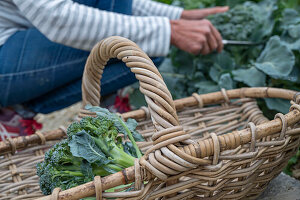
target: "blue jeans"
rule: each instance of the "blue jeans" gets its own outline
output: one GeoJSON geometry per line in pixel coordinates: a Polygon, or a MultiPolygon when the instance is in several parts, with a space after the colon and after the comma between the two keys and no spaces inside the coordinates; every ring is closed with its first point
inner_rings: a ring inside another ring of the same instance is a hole
{"type": "MultiPolygon", "coordinates": [[[[85,63],[88,56],[89,52],[76,49],[59,44],[50,41],[35,28],[31,28],[23,31],[18,31],[7,40],[0,48],[0,105],[2,107],[21,103],[27,106],[36,112],[43,113],[48,113],[68,106],[81,100],[81,80],[85,63]]],[[[123,87],[131,84],[137,81],[134,75],[125,64],[117,60],[111,60],[105,68],[101,82],[101,95],[104,96],[114,92],[123,87]]],[[[76,2],[101,9],[131,15],[131,0],[76,0],[76,2]]],[[[154,58],[153,60],[157,67],[162,62],[162,58],[154,58]]]]}

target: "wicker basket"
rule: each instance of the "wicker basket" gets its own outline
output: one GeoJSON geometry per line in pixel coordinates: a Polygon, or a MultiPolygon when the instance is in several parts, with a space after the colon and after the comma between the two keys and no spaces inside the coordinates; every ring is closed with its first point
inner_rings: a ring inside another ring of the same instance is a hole
{"type": "MultiPolygon", "coordinates": [[[[270,88],[245,88],[199,95],[195,94],[191,97],[173,101],[169,92],[160,74],[150,59],[132,42],[122,37],[111,37],[102,41],[94,47],[89,57],[85,68],[82,87],[84,104],[99,105],[100,95],[100,81],[104,66],[109,59],[116,57],[124,62],[136,74],[136,78],[140,81],[140,90],[145,96],[149,107],[122,114],[123,119],[134,118],[139,122],[138,130],[144,137],[146,141],[138,144],[144,154],[140,160],[136,160],[135,165],[122,171],[103,178],[97,177],[91,182],[63,191],[58,188],[53,191],[52,195],[42,197],[38,183],[38,178],[35,174],[35,164],[43,160],[44,152],[55,143],[65,137],[65,132],[63,128],[42,134],[38,132],[30,136],[14,138],[0,143],[0,200],[13,199],[33,199],[38,198],[52,200],[78,199],[95,195],[97,199],[109,198],[126,199],[201,199],[209,200],[222,199],[255,199],[266,187],[270,180],[277,176],[282,170],[291,156],[298,150],[299,145],[300,129],[298,123],[300,119],[300,110],[298,93],[289,90],[270,88]],[[290,112],[286,115],[277,114],[274,120],[270,121],[263,116],[256,103],[255,98],[280,98],[292,100],[290,112]],[[134,190],[129,192],[102,192],[110,188],[130,183],[134,184],[134,190]]],[[[95,114],[82,110],[80,117],[95,114]]]]}

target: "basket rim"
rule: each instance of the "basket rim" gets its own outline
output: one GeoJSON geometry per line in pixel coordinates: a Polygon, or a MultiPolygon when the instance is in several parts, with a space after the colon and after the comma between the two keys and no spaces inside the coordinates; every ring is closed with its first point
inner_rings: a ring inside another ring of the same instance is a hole
{"type": "MultiPolygon", "coordinates": [[[[43,132],[44,137],[41,138],[40,134],[35,134],[28,136],[21,136],[3,141],[0,142],[0,156],[8,153],[14,153],[14,149],[16,150],[23,149],[29,146],[41,144],[44,140],[49,141],[63,139],[66,135],[66,128],[62,127],[54,130],[43,132]]],[[[249,98],[278,98],[297,101],[295,100],[299,95],[299,93],[295,91],[286,89],[267,87],[259,87],[249,88],[245,87],[245,88],[234,89],[230,90],[226,90],[227,97],[230,99],[249,98]]],[[[224,94],[220,91],[215,92],[204,94],[197,94],[198,98],[202,98],[203,105],[209,105],[221,103],[225,100],[224,94]]],[[[177,112],[187,107],[193,107],[199,104],[198,100],[193,96],[183,98],[175,100],[174,101],[177,112]]],[[[121,116],[125,121],[129,118],[140,119],[145,119],[147,115],[146,109],[142,108],[137,110],[132,111],[121,114],[121,116]]],[[[277,120],[276,126],[278,127],[278,133],[282,128],[281,120],[277,120]]],[[[248,135],[244,133],[243,135],[248,135]]]]}

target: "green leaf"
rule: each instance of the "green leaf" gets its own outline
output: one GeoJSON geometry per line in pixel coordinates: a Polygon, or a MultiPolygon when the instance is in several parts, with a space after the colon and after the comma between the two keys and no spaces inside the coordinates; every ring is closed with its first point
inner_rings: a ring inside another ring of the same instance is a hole
{"type": "MultiPolygon", "coordinates": [[[[298,85],[292,83],[294,83],[299,83],[300,77],[300,71],[298,67],[294,66],[292,71],[288,76],[282,77],[277,77],[279,78],[275,80],[277,81],[275,82],[280,82],[279,85],[283,83],[284,81],[288,81],[293,82],[290,84],[294,84],[292,85],[290,85],[284,84],[289,87],[285,87],[292,90],[298,90],[297,86],[298,85]]],[[[272,83],[274,83],[275,81],[273,78],[272,83]]],[[[275,83],[275,87],[279,87],[276,85],[275,83]]]]}
{"type": "Polygon", "coordinates": [[[288,8],[284,10],[282,14],[281,25],[282,28],[284,29],[288,28],[288,26],[292,24],[292,25],[300,23],[300,17],[298,12],[294,9],[292,9],[288,8]]]}
{"type": "Polygon", "coordinates": [[[209,71],[209,75],[211,79],[215,82],[218,82],[220,73],[216,68],[215,66],[212,66],[209,71]]]}
{"type": "Polygon", "coordinates": [[[127,118],[126,124],[128,128],[132,133],[133,137],[134,137],[135,141],[144,141],[144,140],[143,136],[136,131],[135,130],[138,124],[136,120],[129,118],[128,120],[127,118]]]}
{"type": "Polygon", "coordinates": [[[177,86],[178,86],[178,82],[180,82],[180,78],[176,77],[172,77],[172,75],[170,76],[163,73],[162,75],[165,83],[166,83],[168,89],[172,95],[176,94],[177,86]]]}
{"type": "Polygon", "coordinates": [[[111,119],[111,113],[108,109],[99,107],[98,106],[86,105],[85,108],[86,109],[90,111],[94,112],[99,116],[104,117],[108,117],[106,118],[111,119]]]}
{"type": "Polygon", "coordinates": [[[289,25],[286,31],[282,34],[281,38],[285,45],[287,45],[289,49],[294,50],[300,50],[300,24],[296,25],[289,25]]]}
{"type": "Polygon", "coordinates": [[[90,163],[85,160],[84,159],[81,163],[80,167],[81,169],[81,171],[84,175],[85,176],[92,179],[94,178],[93,170],[91,164],[92,163],[90,163]]]}
{"type": "Polygon", "coordinates": [[[132,144],[133,143],[127,142],[126,141],[123,145],[124,151],[128,154],[134,157],[137,157],[136,152],[132,144]]]}
{"type": "Polygon", "coordinates": [[[296,40],[292,38],[282,37],[283,42],[289,49],[294,50],[300,51],[300,39],[296,40]]]}
{"type": "Polygon", "coordinates": [[[214,62],[214,66],[215,64],[217,68],[223,72],[225,70],[231,70],[235,68],[235,63],[233,59],[231,58],[229,53],[225,51],[220,52],[222,53],[217,53],[210,55],[213,57],[211,58],[214,62]]]}
{"type": "Polygon", "coordinates": [[[283,33],[282,32],[281,38],[288,47],[293,50],[300,50],[300,15],[296,10],[292,9],[285,9],[282,14],[283,16],[282,20],[280,25],[283,33]]]}
{"type": "Polygon", "coordinates": [[[129,97],[130,105],[132,105],[136,108],[139,108],[143,106],[146,106],[147,104],[145,100],[145,98],[143,94],[141,93],[139,89],[133,88],[135,89],[131,92],[129,97]]]}
{"type": "Polygon", "coordinates": [[[265,98],[265,102],[266,102],[268,108],[272,110],[276,110],[284,114],[288,113],[290,106],[289,100],[281,99],[275,98],[277,99],[269,98],[265,98]]]}
{"type": "Polygon", "coordinates": [[[174,67],[170,58],[165,58],[162,63],[159,67],[159,71],[162,72],[174,73],[174,67]]]}
{"type": "Polygon", "coordinates": [[[272,77],[278,77],[287,76],[292,70],[295,63],[295,57],[292,51],[285,45],[283,43],[278,36],[273,36],[268,42],[265,48],[257,60],[255,64],[254,62],[255,67],[272,77]]]}
{"type": "Polygon", "coordinates": [[[202,94],[218,91],[220,90],[220,87],[213,82],[211,81],[202,81],[197,83],[196,82],[195,86],[198,90],[199,95],[200,94],[202,94]]]}
{"type": "Polygon", "coordinates": [[[111,161],[107,159],[105,155],[95,143],[91,136],[84,131],[82,131],[75,134],[73,135],[68,144],[70,148],[72,155],[76,157],[80,157],[85,159],[90,163],[96,163],[99,165],[104,165],[110,162],[111,161]]]}
{"type": "Polygon", "coordinates": [[[178,49],[173,49],[170,54],[175,56],[172,56],[172,63],[175,67],[174,69],[176,73],[183,74],[189,74],[193,72],[194,58],[194,56],[193,55],[186,52],[182,51],[178,49]]]}
{"type": "Polygon", "coordinates": [[[127,128],[128,126],[128,129],[132,131],[135,130],[138,124],[137,121],[131,118],[129,118],[126,122],[127,128]]]}
{"type": "Polygon", "coordinates": [[[234,75],[233,79],[236,81],[242,82],[252,87],[266,86],[266,75],[260,71],[255,68],[256,67],[252,67],[248,69],[239,69],[232,71],[233,77],[234,75]]]}
{"type": "Polygon", "coordinates": [[[288,28],[288,32],[289,36],[295,39],[299,39],[300,37],[300,24],[296,24],[298,25],[290,25],[288,28]]]}
{"type": "Polygon", "coordinates": [[[229,90],[229,89],[233,89],[233,81],[229,73],[224,73],[226,74],[222,74],[220,78],[218,83],[220,88],[223,88],[229,90]]]}

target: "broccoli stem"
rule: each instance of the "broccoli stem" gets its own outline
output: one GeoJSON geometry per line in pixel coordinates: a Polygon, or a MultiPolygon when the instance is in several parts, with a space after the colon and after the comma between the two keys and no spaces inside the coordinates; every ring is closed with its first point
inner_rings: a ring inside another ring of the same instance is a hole
{"type": "Polygon", "coordinates": [[[52,177],[54,178],[58,176],[62,176],[60,177],[65,176],[72,176],[83,177],[84,175],[79,171],[73,172],[75,171],[60,171],[55,175],[52,177]]]}
{"type": "Polygon", "coordinates": [[[119,171],[123,170],[123,168],[119,166],[113,164],[109,164],[104,167],[107,167],[115,171],[119,171]]]}
{"type": "Polygon", "coordinates": [[[79,166],[81,165],[71,164],[73,165],[68,165],[58,166],[57,169],[64,171],[74,171],[72,172],[76,171],[80,171],[81,170],[79,166]]]}
{"type": "MultiPolygon", "coordinates": [[[[104,168],[97,167],[93,169],[93,173],[96,177],[96,175],[102,176],[106,176],[110,174],[112,174],[104,168]]],[[[124,169],[118,166],[113,164],[108,164],[104,166],[107,168],[110,168],[111,170],[116,172],[121,171],[124,169]]]]}
{"type": "Polygon", "coordinates": [[[134,139],[132,134],[131,132],[126,125],[120,118],[121,117],[117,116],[118,119],[121,124],[125,129],[130,140],[135,150],[138,157],[139,158],[143,157],[142,156],[142,154],[136,143],[135,139],[134,139]]]}
{"type": "Polygon", "coordinates": [[[81,172],[77,171],[78,172],[68,171],[64,171],[70,175],[75,176],[84,176],[81,172]]]}
{"type": "Polygon", "coordinates": [[[93,137],[97,146],[105,153],[107,157],[111,157],[113,159],[113,163],[117,164],[125,168],[129,167],[134,165],[134,162],[135,158],[129,155],[122,150],[113,142],[106,142],[101,138],[99,138],[93,137]],[[110,145],[108,148],[107,144],[111,144],[110,145]]]}

